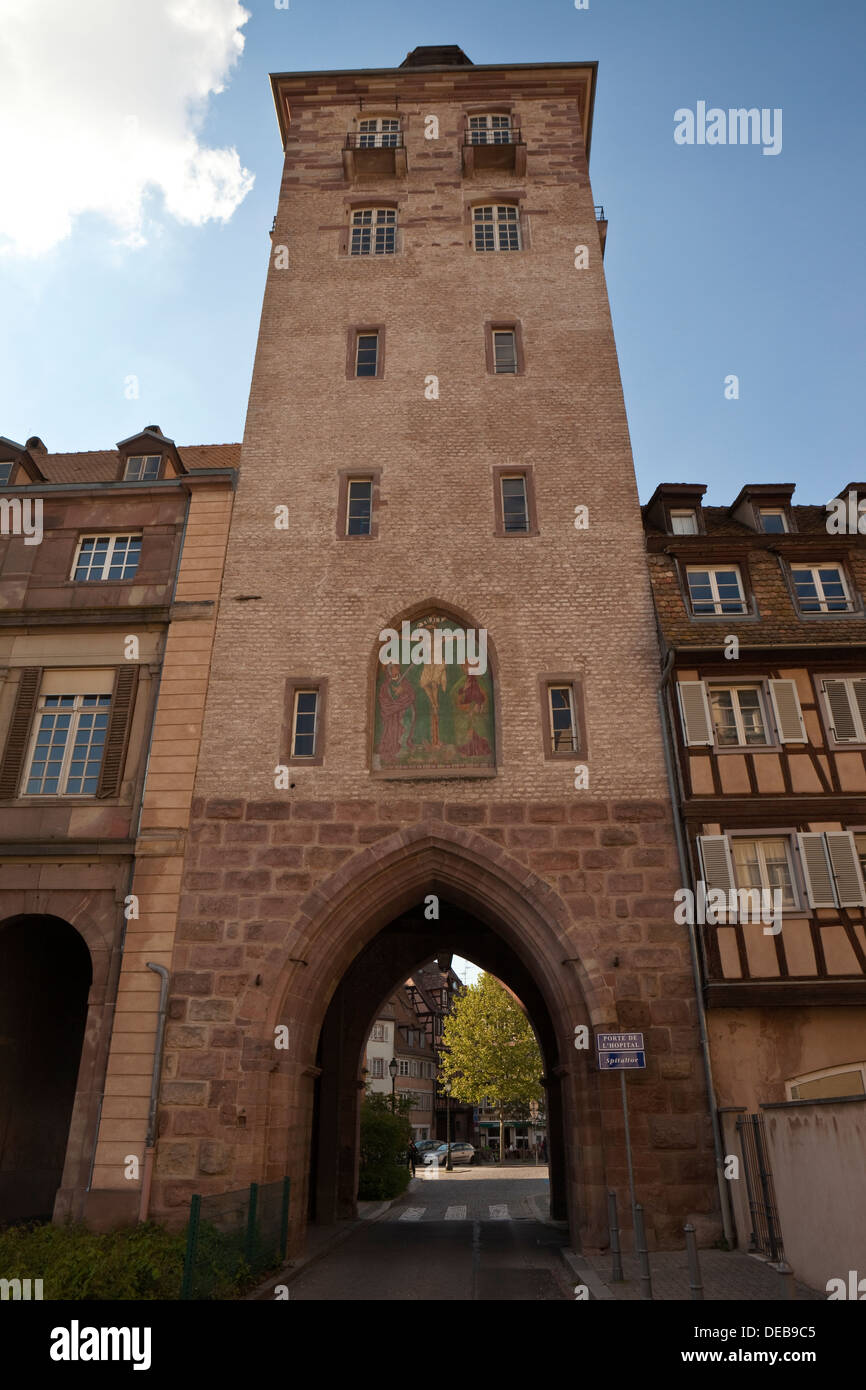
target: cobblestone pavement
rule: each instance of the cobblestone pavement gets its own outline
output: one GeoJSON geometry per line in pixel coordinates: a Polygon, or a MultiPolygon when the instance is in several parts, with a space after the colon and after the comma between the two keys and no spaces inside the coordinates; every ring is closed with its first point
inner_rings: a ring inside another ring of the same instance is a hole
{"type": "MultiPolygon", "coordinates": [[[[739,1251],[728,1252],[712,1249],[703,1249],[698,1252],[705,1300],[758,1301],[780,1301],[780,1277],[772,1267],[764,1261],[739,1251]]],[[[688,1264],[685,1250],[673,1252],[653,1252],[649,1256],[653,1296],[654,1300],[690,1300],[688,1264]]],[[[634,1255],[623,1254],[624,1282],[616,1283],[611,1282],[611,1256],[585,1257],[586,1262],[608,1289],[611,1297],[618,1300],[641,1300],[638,1262],[634,1255]]],[[[796,1300],[823,1300],[827,1296],[796,1282],[796,1300]]]]}

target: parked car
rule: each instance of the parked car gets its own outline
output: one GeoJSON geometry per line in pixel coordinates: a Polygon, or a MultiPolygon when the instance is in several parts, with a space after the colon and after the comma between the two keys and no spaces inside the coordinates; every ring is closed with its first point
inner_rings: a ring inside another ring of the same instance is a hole
{"type": "MultiPolygon", "coordinates": [[[[465,1142],[455,1142],[450,1145],[452,1165],[463,1164],[470,1164],[474,1161],[475,1150],[472,1144],[465,1142]]],[[[448,1144],[442,1143],[436,1147],[429,1150],[424,1154],[424,1165],[431,1165],[444,1166],[447,1160],[448,1144]]]]}
{"type": "Polygon", "coordinates": [[[415,1140],[416,1153],[422,1155],[429,1151],[440,1147],[441,1141],[434,1139],[415,1140]]]}

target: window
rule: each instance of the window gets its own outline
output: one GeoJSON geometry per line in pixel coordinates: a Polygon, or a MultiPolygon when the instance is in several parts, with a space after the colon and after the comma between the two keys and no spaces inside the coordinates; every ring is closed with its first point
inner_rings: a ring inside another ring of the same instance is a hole
{"type": "Polygon", "coordinates": [[[73,567],[72,578],[76,581],[126,580],[133,577],[138,569],[142,536],[116,536],[106,535],[81,538],[73,567]]]}
{"type": "Polygon", "coordinates": [[[39,701],[32,745],[22,795],[95,796],[97,792],[111,704],[110,694],[43,694],[39,701]]]}
{"type": "Polygon", "coordinates": [[[408,1076],[410,1073],[409,1069],[410,1067],[410,1061],[401,1059],[398,1062],[398,1074],[401,1076],[408,1076]]]}
{"type": "Polygon", "coordinates": [[[782,907],[792,908],[798,906],[795,893],[789,840],[782,836],[764,839],[747,839],[736,837],[732,840],[732,854],[736,887],[746,889],[782,890],[782,907]]]}
{"type": "Polygon", "coordinates": [[[694,510],[683,509],[670,511],[670,522],[672,535],[685,535],[698,534],[697,516],[694,510]]]}
{"type": "Polygon", "coordinates": [[[371,1033],[371,1040],[376,1041],[382,1041],[386,1040],[385,1025],[381,1023],[377,1023],[373,1025],[371,1033]]]}
{"type": "Polygon", "coordinates": [[[507,114],[487,114],[469,117],[469,144],[506,144],[511,142],[511,117],[507,114]]]}
{"type": "Polygon", "coordinates": [[[792,566],[792,575],[800,612],[840,612],[849,611],[854,607],[849,597],[841,566],[834,564],[822,564],[810,566],[792,566]]]}
{"type": "Polygon", "coordinates": [[[146,456],[135,456],[127,459],[125,473],[125,480],[146,481],[158,480],[161,461],[161,455],[148,455],[146,456]]]}
{"type": "Polygon", "coordinates": [[[687,579],[693,614],[699,615],[742,613],[748,610],[743,596],[739,571],[736,567],[720,568],[707,568],[687,567],[687,579]]]}
{"type": "Polygon", "coordinates": [[[861,907],[866,905],[866,898],[857,839],[851,831],[801,832],[797,838],[809,905],[813,907],[861,907]]]}
{"type": "Polygon", "coordinates": [[[760,530],[769,534],[779,534],[786,533],[788,529],[786,515],[782,508],[760,508],[758,514],[760,530]]]}
{"type": "Polygon", "coordinates": [[[577,747],[577,740],[574,713],[572,688],[566,685],[558,686],[550,685],[548,689],[551,746],[554,753],[575,751],[577,747]]]}
{"type": "Polygon", "coordinates": [[[517,206],[513,205],[502,204],[476,207],[473,210],[474,238],[474,247],[476,251],[509,251],[521,249],[520,231],[517,206]]]}
{"type": "Polygon", "coordinates": [[[789,1100],[805,1100],[828,1099],[866,1094],[866,1069],[863,1064],[850,1065],[809,1075],[785,1084],[789,1100]]]}
{"type": "Polygon", "coordinates": [[[836,743],[866,743],[866,678],[862,677],[824,678],[821,684],[833,737],[836,743]]]}
{"type": "Polygon", "coordinates": [[[351,233],[349,250],[351,255],[381,255],[394,254],[396,250],[396,235],[397,213],[394,208],[366,208],[353,210],[351,224],[351,233]]]}
{"type": "Polygon", "coordinates": [[[375,377],[377,374],[379,354],[379,337],[378,333],[363,334],[359,333],[357,337],[355,364],[355,377],[375,377]]]}
{"type": "Polygon", "coordinates": [[[418,1063],[415,1059],[410,1062],[410,1076],[417,1079],[419,1075],[418,1063]]]}
{"type": "Polygon", "coordinates": [[[516,333],[513,329],[493,330],[493,342],[494,374],[516,374],[518,369],[516,333]]]}
{"type": "Polygon", "coordinates": [[[5,486],[9,484],[14,464],[14,462],[0,462],[0,486],[5,486]]]}
{"type": "Polygon", "coordinates": [[[315,755],[316,749],[318,690],[296,690],[295,695],[293,720],[292,757],[311,757],[315,755]]]}
{"type": "Polygon", "coordinates": [[[729,687],[710,687],[709,693],[712,718],[717,744],[723,747],[732,746],[765,745],[769,742],[766,719],[762,705],[760,689],[754,686],[733,686],[729,687]]]}
{"type": "Polygon", "coordinates": [[[384,1059],[381,1057],[372,1057],[370,1060],[370,1075],[372,1079],[384,1079],[384,1059]]]}
{"type": "Polygon", "coordinates": [[[500,480],[503,526],[505,534],[526,533],[529,529],[529,516],[525,475],[501,475],[500,480]]]}
{"type": "Polygon", "coordinates": [[[373,480],[369,479],[349,479],[347,493],[346,535],[371,535],[372,523],[372,510],[373,480]]]}
{"type": "Polygon", "coordinates": [[[400,142],[400,118],[366,118],[359,121],[358,126],[359,132],[358,143],[360,148],[397,147],[400,142]]]}

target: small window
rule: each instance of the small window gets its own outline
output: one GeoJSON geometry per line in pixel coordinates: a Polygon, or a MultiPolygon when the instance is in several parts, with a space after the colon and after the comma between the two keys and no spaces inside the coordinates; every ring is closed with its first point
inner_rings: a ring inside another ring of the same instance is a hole
{"type": "Polygon", "coordinates": [[[379,333],[358,334],[356,346],[355,371],[356,377],[375,377],[377,373],[379,353],[379,333]]]}
{"type": "Polygon", "coordinates": [[[373,1024],[371,1035],[371,1040],[376,1041],[380,1041],[384,1040],[384,1024],[380,1023],[373,1024]]]}
{"type": "Polygon", "coordinates": [[[318,702],[318,690],[296,690],[293,720],[292,757],[315,757],[316,749],[318,702]]]}
{"type": "Polygon", "coordinates": [[[552,686],[548,687],[551,746],[553,753],[577,751],[577,741],[573,702],[573,692],[570,686],[552,686]]]}
{"type": "Polygon", "coordinates": [[[864,1066],[855,1064],[833,1070],[828,1070],[786,1084],[789,1100],[812,1100],[866,1095],[866,1079],[864,1066]]]}
{"type": "Polygon", "coordinates": [[[404,1060],[400,1059],[398,1063],[398,1074],[401,1076],[408,1076],[409,1072],[410,1064],[409,1060],[404,1060]]]}
{"type": "Polygon", "coordinates": [[[781,890],[783,908],[795,908],[798,904],[794,888],[794,879],[789,839],[781,837],[750,839],[732,837],[731,845],[734,874],[737,888],[752,889],[781,890]]]}
{"type": "Polygon", "coordinates": [[[350,254],[354,256],[369,255],[387,255],[396,253],[396,239],[397,211],[392,208],[366,208],[353,210],[351,221],[350,254]]]}
{"type": "Polygon", "coordinates": [[[373,479],[353,479],[348,481],[347,498],[346,531],[347,536],[371,535],[372,523],[373,479]]]}
{"type": "Polygon", "coordinates": [[[517,206],[513,205],[490,205],[473,208],[474,238],[474,247],[476,251],[516,251],[521,249],[520,230],[517,206]]]}
{"type": "Polygon", "coordinates": [[[529,531],[529,515],[525,474],[500,476],[503,523],[503,528],[506,534],[525,533],[529,531]]]}
{"type": "Polygon", "coordinates": [[[147,456],[133,456],[126,461],[125,480],[146,481],[158,480],[161,462],[161,455],[149,455],[147,456]]]}
{"type": "Polygon", "coordinates": [[[518,369],[516,333],[513,329],[493,330],[493,357],[495,374],[516,374],[518,369]]]}
{"type": "Polygon", "coordinates": [[[720,568],[706,568],[688,567],[687,578],[693,614],[698,615],[743,613],[748,610],[743,596],[739,571],[736,567],[720,568]]]}
{"type": "Polygon", "coordinates": [[[486,114],[469,117],[469,144],[507,144],[511,142],[511,116],[507,114],[486,114]]]}
{"type": "Polygon", "coordinates": [[[111,704],[111,696],[107,694],[51,694],[42,696],[39,700],[29,761],[22,795],[71,796],[95,796],[97,792],[111,704]]]}
{"type": "Polygon", "coordinates": [[[690,509],[680,509],[670,511],[671,532],[675,535],[689,535],[698,533],[697,517],[695,511],[690,509]]]}
{"type": "Polygon", "coordinates": [[[763,707],[760,689],[755,686],[711,687],[709,693],[713,724],[717,743],[719,747],[737,746],[766,745],[769,741],[767,733],[767,723],[763,707]]]}
{"type": "Polygon", "coordinates": [[[770,534],[782,534],[788,531],[786,514],[782,508],[760,508],[758,513],[760,528],[763,532],[770,534]]]}
{"type": "Polygon", "coordinates": [[[792,566],[792,575],[800,612],[841,612],[850,611],[853,605],[849,595],[841,566],[834,564],[821,564],[809,566],[792,566]]]}
{"type": "Polygon", "coordinates": [[[384,1059],[381,1057],[374,1057],[370,1059],[370,1075],[372,1079],[384,1079],[384,1059]]]}
{"type": "Polygon", "coordinates": [[[107,536],[83,537],[80,541],[72,572],[73,580],[81,582],[124,580],[134,577],[138,568],[142,536],[107,536]]]}
{"type": "Polygon", "coordinates": [[[366,118],[359,121],[358,126],[359,134],[358,143],[360,148],[397,147],[400,142],[400,118],[366,118]]]}
{"type": "Polygon", "coordinates": [[[5,486],[9,484],[14,464],[14,462],[0,462],[0,486],[5,486]]]}

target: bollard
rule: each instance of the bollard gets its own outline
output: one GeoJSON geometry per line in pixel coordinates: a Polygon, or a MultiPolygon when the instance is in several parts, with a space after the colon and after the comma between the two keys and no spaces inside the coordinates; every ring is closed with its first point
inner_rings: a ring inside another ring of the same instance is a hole
{"type": "Polygon", "coordinates": [[[613,1261],[611,1278],[615,1283],[624,1280],[617,1211],[617,1201],[615,1192],[609,1190],[608,1197],[608,1215],[611,1251],[613,1261]]]}
{"type": "Polygon", "coordinates": [[[638,1256],[640,1269],[641,1299],[653,1299],[648,1250],[646,1246],[646,1239],[642,1205],[638,1203],[634,1208],[635,1236],[635,1248],[638,1256]]]}
{"type": "Polygon", "coordinates": [[[684,1228],[688,1260],[690,1297],[693,1300],[704,1300],[704,1294],[701,1276],[695,1229],[693,1225],[689,1223],[684,1228]]]}
{"type": "Polygon", "coordinates": [[[796,1292],[792,1268],[783,1260],[774,1266],[779,1279],[777,1298],[783,1300],[796,1299],[796,1292]]]}

